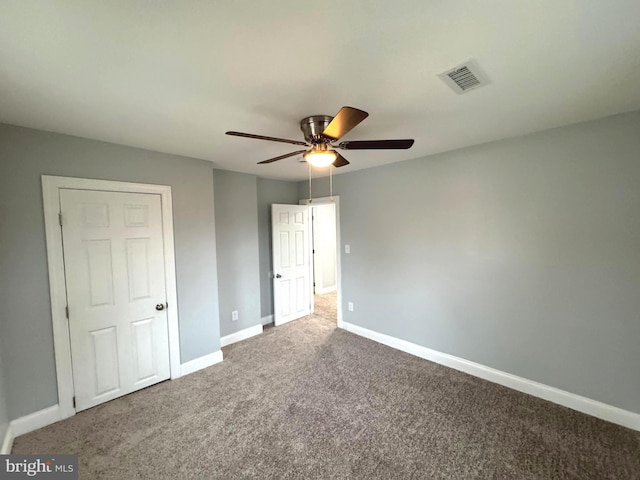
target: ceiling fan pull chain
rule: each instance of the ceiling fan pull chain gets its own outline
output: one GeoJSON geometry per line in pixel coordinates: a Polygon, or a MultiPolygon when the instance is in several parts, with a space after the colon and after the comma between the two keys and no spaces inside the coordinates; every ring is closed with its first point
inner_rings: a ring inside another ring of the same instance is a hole
{"type": "Polygon", "coordinates": [[[330,201],[333,202],[333,188],[332,179],[333,165],[331,165],[329,166],[330,178],[330,201]]]}
{"type": "Polygon", "coordinates": [[[313,200],[312,193],[312,169],[311,164],[308,164],[309,176],[309,199],[310,199],[309,203],[312,203],[312,198],[313,200]]]}

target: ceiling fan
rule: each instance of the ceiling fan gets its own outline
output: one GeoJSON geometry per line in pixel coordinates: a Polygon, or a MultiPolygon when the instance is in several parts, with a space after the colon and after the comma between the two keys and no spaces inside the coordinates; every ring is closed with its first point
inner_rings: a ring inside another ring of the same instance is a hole
{"type": "Polygon", "coordinates": [[[338,140],[360,123],[368,116],[367,112],[348,106],[343,106],[335,117],[324,115],[315,115],[303,118],[300,122],[300,127],[304,135],[305,141],[301,141],[278,138],[233,131],[226,131],[228,135],[279,142],[309,147],[307,150],[300,150],[258,162],[258,164],[267,164],[300,154],[303,154],[304,159],[313,166],[324,167],[331,165],[335,167],[341,167],[350,164],[336,149],[347,150],[355,150],[408,149],[414,144],[414,139],[379,140],[345,141],[335,144],[338,140]]]}

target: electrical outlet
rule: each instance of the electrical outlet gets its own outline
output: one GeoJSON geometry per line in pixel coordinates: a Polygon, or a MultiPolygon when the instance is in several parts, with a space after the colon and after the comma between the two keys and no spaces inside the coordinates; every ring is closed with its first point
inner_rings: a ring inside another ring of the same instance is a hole
{"type": "Polygon", "coordinates": [[[232,321],[237,321],[239,317],[238,312],[239,311],[235,310],[233,311],[232,312],[232,321]]]}
{"type": "Polygon", "coordinates": [[[354,311],[354,306],[353,302],[348,302],[348,311],[354,311]]]}
{"type": "Polygon", "coordinates": [[[350,254],[350,246],[349,244],[345,244],[345,254],[350,254]]]}

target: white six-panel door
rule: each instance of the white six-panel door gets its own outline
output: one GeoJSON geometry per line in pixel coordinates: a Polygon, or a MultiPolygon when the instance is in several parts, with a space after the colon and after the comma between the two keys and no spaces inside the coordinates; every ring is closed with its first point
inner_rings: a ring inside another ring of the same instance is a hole
{"type": "Polygon", "coordinates": [[[310,244],[308,207],[304,205],[285,205],[273,204],[272,209],[272,249],[274,281],[274,324],[279,325],[294,320],[311,313],[311,274],[309,248],[310,244]]]}
{"type": "Polygon", "coordinates": [[[79,411],[167,379],[170,375],[168,331],[167,325],[161,202],[160,195],[82,190],[62,189],[60,193],[65,271],[69,312],[69,326],[76,407],[79,411]]]}

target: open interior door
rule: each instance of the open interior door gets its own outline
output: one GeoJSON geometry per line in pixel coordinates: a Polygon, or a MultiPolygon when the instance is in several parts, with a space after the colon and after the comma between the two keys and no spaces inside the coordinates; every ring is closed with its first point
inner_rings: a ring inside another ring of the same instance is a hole
{"type": "Polygon", "coordinates": [[[274,324],[277,326],[310,314],[311,310],[311,295],[310,240],[309,207],[305,205],[295,205],[273,204],[272,209],[272,246],[274,294],[274,324]]]}

